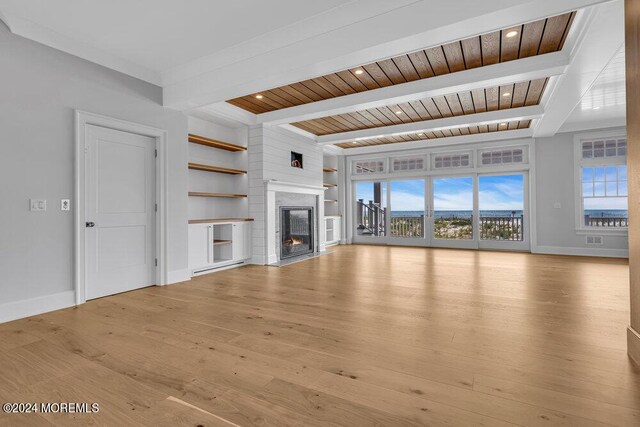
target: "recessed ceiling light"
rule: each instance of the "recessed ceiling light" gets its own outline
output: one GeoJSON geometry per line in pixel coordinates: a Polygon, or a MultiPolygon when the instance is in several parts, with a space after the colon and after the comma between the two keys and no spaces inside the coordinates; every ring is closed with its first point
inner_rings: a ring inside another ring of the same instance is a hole
{"type": "Polygon", "coordinates": [[[399,110],[394,113],[397,115],[401,115],[402,113],[403,112],[399,110]]]}
{"type": "Polygon", "coordinates": [[[357,144],[357,141],[353,141],[352,144],[357,144]]]}
{"type": "Polygon", "coordinates": [[[512,30],[514,31],[510,31],[506,33],[506,37],[509,38],[511,38],[517,35],[518,33],[518,31],[512,30]]]}
{"type": "Polygon", "coordinates": [[[355,69],[355,74],[358,75],[360,75],[364,73],[365,72],[361,69],[357,69],[356,71],[355,69]]]}
{"type": "Polygon", "coordinates": [[[505,126],[508,124],[506,123],[502,122],[504,123],[500,123],[500,126],[505,126]]]}
{"type": "Polygon", "coordinates": [[[593,107],[593,110],[597,110],[600,109],[600,106],[597,106],[593,107]]]}
{"type": "Polygon", "coordinates": [[[511,94],[510,92],[506,92],[501,96],[506,97],[507,97],[511,95],[511,94]]]}
{"type": "Polygon", "coordinates": [[[255,96],[257,99],[263,99],[263,95],[259,94],[255,96]]]}
{"type": "Polygon", "coordinates": [[[424,133],[419,133],[416,135],[420,136],[424,136],[424,133]]]}

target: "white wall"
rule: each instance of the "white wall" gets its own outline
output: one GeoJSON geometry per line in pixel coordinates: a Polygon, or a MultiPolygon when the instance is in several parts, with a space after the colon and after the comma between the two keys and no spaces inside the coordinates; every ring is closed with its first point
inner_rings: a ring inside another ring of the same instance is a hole
{"type": "MultiPolygon", "coordinates": [[[[604,246],[594,246],[586,245],[586,237],[576,233],[575,204],[576,190],[574,180],[574,133],[559,133],[552,137],[536,139],[536,186],[537,250],[543,252],[600,255],[625,256],[628,246],[627,236],[616,236],[604,235],[604,246]],[[554,208],[555,203],[560,203],[560,209],[554,208]]],[[[625,133],[625,128],[617,128],[621,133],[625,133]]]]}
{"type": "Polygon", "coordinates": [[[253,235],[253,263],[264,264],[266,260],[264,180],[275,180],[308,185],[323,186],[323,150],[308,139],[289,131],[276,127],[259,125],[249,128],[249,217],[254,218],[253,235]],[[303,154],[303,169],[291,167],[291,150],[303,154]]]}
{"type": "Polygon", "coordinates": [[[6,320],[10,310],[18,313],[25,308],[31,312],[55,308],[73,300],[73,213],[60,211],[60,199],[73,199],[74,177],[74,108],[168,130],[169,191],[168,244],[168,261],[169,277],[181,277],[181,272],[187,270],[187,120],[183,114],[162,107],[162,93],[160,88],[11,34],[0,22],[0,275],[0,315],[6,320]],[[47,199],[47,212],[29,212],[29,198],[47,199]]]}
{"type": "MultiPolygon", "coordinates": [[[[248,217],[248,199],[189,197],[189,219],[248,217]]],[[[218,193],[247,194],[248,190],[248,175],[232,175],[213,173],[203,171],[189,170],[189,191],[218,193]]],[[[248,164],[248,155],[246,151],[232,152],[190,143],[188,149],[190,162],[212,165],[243,170],[247,170],[248,164]]],[[[188,117],[189,132],[199,135],[242,146],[247,147],[248,131],[247,127],[233,128],[192,117],[188,117]]]]}

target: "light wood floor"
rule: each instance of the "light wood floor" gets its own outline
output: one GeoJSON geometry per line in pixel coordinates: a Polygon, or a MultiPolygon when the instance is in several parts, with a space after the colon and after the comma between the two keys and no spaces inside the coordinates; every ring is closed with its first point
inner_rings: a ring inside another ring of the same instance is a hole
{"type": "Polygon", "coordinates": [[[624,260],[396,247],[346,246],[334,248],[332,254],[280,268],[249,266],[201,277],[184,284],[150,288],[92,301],[79,307],[0,325],[0,401],[99,402],[100,413],[89,415],[0,415],[0,424],[115,425],[347,425],[560,425],[585,426],[610,424],[640,426],[640,371],[634,369],[625,352],[625,331],[628,321],[628,265],[624,260]]]}

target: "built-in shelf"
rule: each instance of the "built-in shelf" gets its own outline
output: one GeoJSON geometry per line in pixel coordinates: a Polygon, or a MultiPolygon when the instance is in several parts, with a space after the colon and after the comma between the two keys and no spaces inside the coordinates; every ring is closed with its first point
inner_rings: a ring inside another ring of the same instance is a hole
{"type": "Polygon", "coordinates": [[[232,240],[214,240],[214,246],[216,246],[230,244],[232,243],[232,240]]]}
{"type": "Polygon", "coordinates": [[[329,199],[325,199],[324,202],[327,203],[335,203],[339,202],[337,200],[329,199]]]}
{"type": "Polygon", "coordinates": [[[328,184],[326,183],[322,185],[327,188],[337,187],[337,184],[328,184]]]}
{"type": "Polygon", "coordinates": [[[188,163],[189,169],[205,171],[218,173],[231,174],[235,175],[240,174],[245,174],[248,172],[244,170],[225,168],[221,167],[194,163],[188,163]]]}
{"type": "Polygon", "coordinates": [[[189,142],[198,144],[214,148],[216,148],[234,152],[242,151],[246,151],[248,149],[246,147],[224,142],[209,138],[193,134],[188,134],[188,140],[189,142]]]}
{"type": "Polygon", "coordinates": [[[196,192],[189,192],[188,195],[192,197],[200,197],[221,198],[246,198],[247,196],[248,195],[240,194],[234,194],[218,193],[196,192]]]}
{"type": "Polygon", "coordinates": [[[239,222],[245,222],[254,221],[254,219],[252,218],[219,218],[215,219],[199,219],[189,220],[189,224],[215,223],[239,222]]]}
{"type": "Polygon", "coordinates": [[[326,168],[323,168],[323,172],[337,172],[337,169],[328,167],[324,167],[326,168]]]}

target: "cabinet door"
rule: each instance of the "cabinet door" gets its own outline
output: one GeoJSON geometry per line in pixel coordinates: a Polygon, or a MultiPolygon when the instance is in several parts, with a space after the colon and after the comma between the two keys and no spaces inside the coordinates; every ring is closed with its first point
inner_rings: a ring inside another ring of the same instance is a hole
{"type": "Polygon", "coordinates": [[[333,230],[334,241],[340,241],[341,239],[341,232],[342,228],[341,219],[342,218],[338,217],[334,219],[333,230]]]}
{"type": "Polygon", "coordinates": [[[251,225],[249,222],[233,223],[233,259],[236,261],[242,261],[251,258],[251,225]]]}
{"type": "Polygon", "coordinates": [[[244,251],[244,223],[233,223],[232,228],[232,246],[233,254],[232,256],[234,261],[239,261],[243,259],[244,251]]]}
{"type": "Polygon", "coordinates": [[[213,253],[212,248],[212,242],[213,244],[211,225],[205,224],[189,224],[189,251],[188,255],[189,261],[189,267],[191,270],[208,266],[213,262],[212,257],[213,253]]]}

